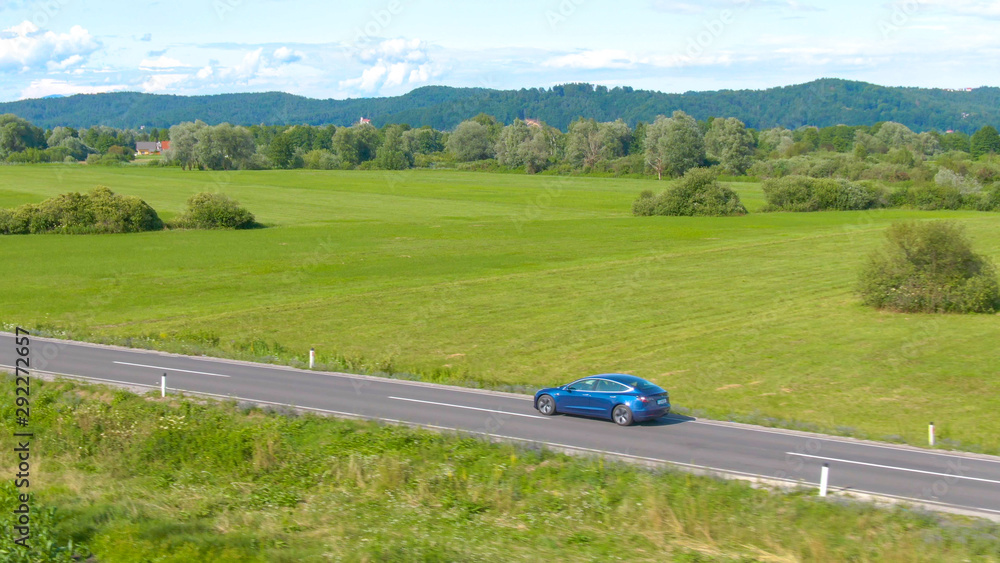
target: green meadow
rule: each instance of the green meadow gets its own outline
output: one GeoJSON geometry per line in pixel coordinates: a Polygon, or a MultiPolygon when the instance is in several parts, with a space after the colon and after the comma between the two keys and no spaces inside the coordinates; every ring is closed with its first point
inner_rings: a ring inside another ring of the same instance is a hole
{"type": "MultiPolygon", "coordinates": [[[[633,218],[629,206],[642,189],[662,189],[655,181],[433,171],[381,172],[298,171],[186,172],[170,167],[0,166],[0,206],[10,207],[100,185],[147,200],[166,220],[182,212],[187,197],[202,191],[222,191],[248,207],[268,228],[250,231],[174,231],[121,235],[43,235],[2,237],[1,322],[81,339],[299,364],[314,345],[325,368],[400,374],[427,380],[525,390],[597,372],[622,371],[645,377],[669,389],[676,405],[693,414],[915,443],[925,440],[927,423],[934,420],[945,446],[996,452],[1000,446],[1000,316],[932,316],[883,313],[863,308],[853,288],[866,253],[881,244],[885,226],[900,220],[950,219],[964,224],[977,250],[1000,262],[1000,218],[995,213],[896,211],[756,214],[735,218],[633,218]]],[[[759,183],[732,183],[752,213],[764,204],[759,183]]]]}

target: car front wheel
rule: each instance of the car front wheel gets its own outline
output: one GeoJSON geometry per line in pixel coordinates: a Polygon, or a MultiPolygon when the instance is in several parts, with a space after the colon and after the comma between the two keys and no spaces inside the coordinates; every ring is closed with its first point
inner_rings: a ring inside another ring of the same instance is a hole
{"type": "Polygon", "coordinates": [[[554,399],[548,395],[544,395],[539,398],[537,407],[540,413],[544,415],[549,416],[556,414],[556,407],[554,399]]]}
{"type": "Polygon", "coordinates": [[[621,426],[630,426],[633,422],[633,415],[631,410],[626,405],[618,405],[613,411],[612,417],[615,423],[621,426]]]}

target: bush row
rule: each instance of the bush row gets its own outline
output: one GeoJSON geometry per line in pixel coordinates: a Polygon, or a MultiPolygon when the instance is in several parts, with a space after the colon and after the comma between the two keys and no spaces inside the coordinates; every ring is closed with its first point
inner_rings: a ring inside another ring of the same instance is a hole
{"type": "Polygon", "coordinates": [[[862,210],[886,206],[886,190],[870,182],[856,183],[841,179],[815,178],[804,176],[791,176],[778,179],[764,180],[763,189],[767,202],[764,211],[785,211],[862,210]]]}
{"type": "MultiPolygon", "coordinates": [[[[0,209],[0,235],[56,233],[65,234],[90,234],[129,233],[162,230],[165,225],[154,209],[138,197],[115,194],[108,187],[100,186],[88,194],[68,193],[44,201],[38,204],[26,204],[13,209],[0,209]]],[[[223,194],[200,193],[189,199],[187,211],[168,227],[177,228],[218,229],[245,229],[259,226],[253,214],[223,194]]]]}
{"type": "Polygon", "coordinates": [[[934,171],[922,161],[902,161],[897,162],[864,160],[836,154],[827,156],[800,156],[784,159],[758,161],[748,169],[748,175],[764,178],[780,178],[788,176],[807,176],[815,178],[842,178],[854,181],[875,180],[886,182],[915,181],[930,181],[933,177],[934,171]]]}
{"type": "Polygon", "coordinates": [[[29,234],[52,233],[83,234],[88,233],[123,233],[160,230],[164,225],[153,208],[137,197],[114,194],[110,189],[102,186],[87,194],[73,193],[64,194],[37,204],[28,204],[12,209],[0,209],[0,234],[29,234]]]}
{"type": "Polygon", "coordinates": [[[1000,184],[984,188],[967,183],[936,183],[913,185],[899,185],[890,190],[871,181],[853,182],[842,179],[816,178],[804,176],[789,176],[780,178],[764,180],[763,189],[767,202],[764,211],[791,211],[860,210],[891,207],[906,207],[924,210],[952,210],[965,209],[983,211],[1000,211],[1000,184]]]}
{"type": "Polygon", "coordinates": [[[870,158],[862,159],[842,154],[822,153],[755,162],[748,171],[748,175],[765,179],[780,178],[788,176],[807,176],[815,178],[841,178],[853,181],[872,180],[891,183],[908,181],[919,182],[939,181],[936,176],[943,169],[982,184],[988,184],[1000,179],[1000,159],[993,157],[984,157],[977,161],[972,160],[968,154],[952,152],[941,154],[934,163],[908,157],[903,151],[895,158],[876,159],[870,158]]]}

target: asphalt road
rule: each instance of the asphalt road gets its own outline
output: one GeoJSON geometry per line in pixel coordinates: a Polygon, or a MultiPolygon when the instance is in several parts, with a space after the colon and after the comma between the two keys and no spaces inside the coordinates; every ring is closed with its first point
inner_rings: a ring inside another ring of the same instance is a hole
{"type": "MultiPolygon", "coordinates": [[[[159,388],[161,375],[167,373],[167,389],[289,406],[330,414],[383,420],[487,434],[497,438],[532,442],[570,451],[611,454],[640,462],[676,464],[688,469],[733,477],[766,479],[773,482],[818,485],[823,463],[829,464],[830,494],[876,495],[950,511],[969,512],[1000,520],[1000,457],[931,450],[675,416],[630,427],[619,427],[608,421],[566,416],[544,417],[532,408],[531,397],[397,380],[303,370],[202,357],[193,357],[32,337],[30,354],[32,372],[74,376],[112,384],[159,388]]],[[[13,335],[0,332],[0,369],[12,370],[16,355],[13,335]]],[[[673,402],[683,404],[683,397],[672,396],[673,402]]]]}

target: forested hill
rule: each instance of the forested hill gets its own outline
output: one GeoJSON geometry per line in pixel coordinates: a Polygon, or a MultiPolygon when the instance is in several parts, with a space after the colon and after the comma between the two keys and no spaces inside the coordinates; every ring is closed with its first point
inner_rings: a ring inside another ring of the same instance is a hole
{"type": "Polygon", "coordinates": [[[970,91],[888,87],[836,79],[824,79],[805,84],[764,90],[730,90],[676,94],[578,84],[570,84],[543,89],[499,90],[427,86],[398,97],[337,100],[320,100],[280,93],[230,94],[192,97],[133,93],[112,93],[0,103],[0,114],[14,113],[42,127],[107,125],[120,128],[165,127],[199,118],[207,123],[347,125],[367,116],[377,127],[392,122],[447,129],[483,111],[507,123],[518,117],[536,118],[563,130],[579,116],[605,121],[621,118],[631,125],[680,109],[701,120],[711,117],[736,117],[755,128],[846,125],[870,125],[880,121],[897,121],[917,131],[950,129],[971,133],[986,125],[1000,126],[1000,88],[981,88],[970,91]]]}

